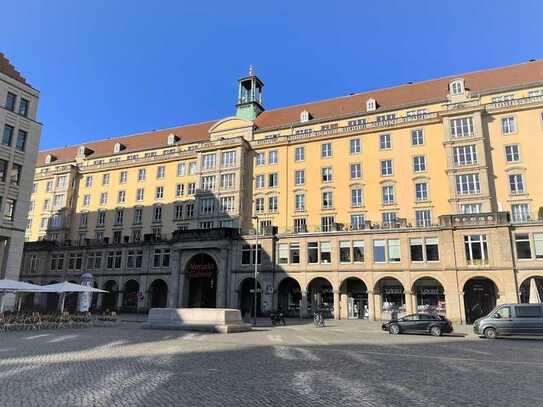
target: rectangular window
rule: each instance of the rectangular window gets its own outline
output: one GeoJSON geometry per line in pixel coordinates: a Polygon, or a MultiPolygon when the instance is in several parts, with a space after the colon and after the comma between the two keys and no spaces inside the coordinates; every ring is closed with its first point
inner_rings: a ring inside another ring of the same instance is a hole
{"type": "Polygon", "coordinates": [[[396,115],[395,113],[389,113],[391,114],[386,114],[378,115],[376,118],[377,122],[384,122],[388,121],[393,120],[395,119],[396,115]]]}
{"type": "Polygon", "coordinates": [[[320,242],[319,247],[320,245],[320,262],[323,263],[331,263],[331,243],[329,242],[320,242]]]}
{"type": "Polygon", "coordinates": [[[322,193],[322,208],[324,209],[328,209],[333,208],[333,193],[330,191],[326,191],[322,193]]]}
{"type": "Polygon", "coordinates": [[[120,203],[125,203],[126,199],[126,192],[124,191],[119,191],[118,194],[118,198],[117,202],[120,203]]]}
{"type": "Polygon", "coordinates": [[[274,187],[278,187],[278,174],[276,173],[270,173],[268,177],[269,182],[268,185],[270,188],[274,187]]]}
{"type": "Polygon", "coordinates": [[[390,185],[386,186],[382,186],[382,194],[383,204],[385,205],[394,203],[395,201],[394,186],[390,185]]]}
{"type": "Polygon", "coordinates": [[[464,237],[466,259],[469,265],[483,265],[488,264],[488,251],[486,235],[468,235],[464,237]]]}
{"type": "Polygon", "coordinates": [[[205,170],[213,169],[215,167],[216,161],[216,156],[213,152],[213,154],[204,154],[202,157],[202,168],[205,170]]]}
{"type": "Polygon", "coordinates": [[[14,128],[14,127],[7,125],[5,125],[4,128],[2,140],[2,144],[7,146],[11,146],[13,136],[14,128]]]}
{"type": "Polygon", "coordinates": [[[260,197],[255,199],[255,212],[258,213],[263,213],[265,209],[264,206],[264,198],[260,197]]]}
{"type": "Polygon", "coordinates": [[[119,175],[119,183],[122,184],[123,184],[127,182],[127,178],[128,174],[127,171],[121,171],[119,175]]]}
{"type": "Polygon", "coordinates": [[[66,195],[64,194],[55,194],[53,197],[53,209],[58,209],[62,208],[65,204],[66,199],[66,195]]]}
{"type": "Polygon", "coordinates": [[[410,239],[410,253],[411,261],[414,262],[420,262],[424,261],[423,241],[419,238],[412,238],[414,239],[410,239]]]}
{"type": "Polygon", "coordinates": [[[221,211],[226,213],[230,213],[234,212],[234,197],[232,196],[228,196],[226,197],[220,197],[220,207],[221,211]]]}
{"type": "Polygon", "coordinates": [[[236,152],[235,150],[233,151],[226,151],[222,153],[222,166],[225,167],[232,167],[236,165],[236,152]]]}
{"type": "Polygon", "coordinates": [[[433,261],[439,261],[438,238],[427,238],[423,239],[419,238],[415,238],[410,240],[410,256],[412,262],[433,261]]]}
{"type": "Polygon", "coordinates": [[[278,247],[278,264],[288,264],[289,260],[289,245],[287,244],[279,244],[278,247]]]}
{"type": "Polygon", "coordinates": [[[176,197],[179,197],[184,195],[184,184],[176,184],[176,197]]]}
{"type": "Polygon", "coordinates": [[[326,217],[321,217],[321,231],[324,232],[328,232],[333,231],[335,222],[335,218],[332,216],[324,216],[326,217]]]}
{"type": "Polygon", "coordinates": [[[14,220],[15,210],[16,204],[16,200],[10,198],[6,198],[5,201],[4,207],[4,211],[3,215],[5,220],[12,221],[14,220]]]}
{"type": "Polygon", "coordinates": [[[382,215],[382,224],[383,228],[392,228],[397,227],[398,224],[397,219],[396,212],[383,212],[382,215]]]}
{"type": "Polygon", "coordinates": [[[412,130],[411,135],[411,140],[412,146],[416,146],[423,145],[424,143],[424,133],[422,129],[415,129],[417,130],[412,130]]]}
{"type": "Polygon", "coordinates": [[[15,146],[16,150],[23,152],[25,151],[26,142],[27,136],[27,132],[22,130],[19,130],[18,133],[15,146]]]}
{"type": "Polygon", "coordinates": [[[455,138],[466,137],[473,136],[474,133],[473,128],[473,121],[472,117],[465,117],[463,118],[451,119],[451,136],[455,138]]]}
{"type": "Polygon", "coordinates": [[[307,222],[305,218],[295,218],[293,222],[294,222],[294,226],[293,228],[295,233],[306,233],[307,231],[307,222]]]}
{"type": "Polygon", "coordinates": [[[102,185],[108,185],[110,181],[110,174],[108,173],[106,173],[102,175],[102,185]]]}
{"type": "Polygon", "coordinates": [[[425,241],[425,250],[426,260],[429,261],[439,261],[439,255],[438,238],[426,238],[425,241]]]}
{"type": "Polygon", "coordinates": [[[416,200],[419,201],[426,201],[428,198],[428,190],[427,183],[422,182],[424,183],[416,183],[415,186],[416,200]]]}
{"type": "Polygon", "coordinates": [[[361,172],[361,164],[359,163],[355,163],[350,165],[350,175],[351,179],[360,179],[362,175],[361,172]]]}
{"type": "Polygon", "coordinates": [[[454,147],[453,152],[454,165],[458,166],[462,166],[476,164],[477,160],[476,145],[465,145],[463,146],[454,147]]]}
{"type": "Polygon", "coordinates": [[[158,186],[160,187],[156,187],[155,198],[156,199],[163,199],[164,195],[164,187],[162,186],[158,186]]]}
{"type": "Polygon", "coordinates": [[[162,207],[160,206],[155,206],[153,210],[153,222],[160,222],[162,219],[162,207]]]}
{"type": "Polygon", "coordinates": [[[525,189],[524,183],[523,176],[522,174],[511,174],[513,175],[509,175],[509,182],[511,194],[519,194],[524,193],[525,189]]]}
{"type": "Polygon", "coordinates": [[[97,216],[97,226],[101,226],[105,225],[106,212],[104,211],[98,211],[97,216]]]}
{"type": "Polygon", "coordinates": [[[17,96],[11,92],[7,92],[7,94],[4,107],[8,110],[13,111],[15,110],[16,100],[17,96]]]}
{"type": "Polygon", "coordinates": [[[154,268],[163,267],[169,267],[170,263],[170,251],[169,247],[164,249],[155,249],[154,253],[153,266],[154,268]]]}
{"type": "Polygon", "coordinates": [[[347,125],[349,126],[347,127],[360,126],[364,126],[366,123],[366,119],[356,119],[354,120],[349,120],[347,125]]]}
{"type": "Polygon", "coordinates": [[[165,166],[159,166],[158,168],[157,166],[157,170],[156,177],[158,179],[164,179],[165,177],[165,166]]]}
{"type": "Polygon", "coordinates": [[[290,243],[289,248],[290,263],[293,264],[299,264],[300,262],[300,244],[298,243],[290,243]]]}
{"type": "Polygon", "coordinates": [[[276,196],[270,196],[268,199],[268,211],[272,213],[274,213],[278,211],[278,197],[276,196]]]}
{"type": "Polygon", "coordinates": [[[419,227],[428,227],[432,225],[432,221],[431,210],[427,209],[423,209],[425,210],[416,210],[415,212],[416,222],[416,226],[419,227]]]}
{"type": "Polygon", "coordinates": [[[182,204],[178,204],[176,205],[175,206],[174,215],[174,219],[177,220],[182,219],[183,211],[183,206],[182,204]]]}
{"type": "Polygon", "coordinates": [[[230,173],[226,174],[221,174],[221,189],[226,190],[230,190],[235,188],[235,174],[233,173],[230,173]]]}
{"type": "Polygon", "coordinates": [[[325,143],[321,144],[321,157],[324,158],[328,158],[332,156],[332,144],[330,143],[325,143]]]}
{"type": "Polygon", "coordinates": [[[83,197],[83,201],[82,205],[85,206],[85,207],[90,205],[91,196],[89,194],[85,194],[83,197]]]}
{"type": "Polygon", "coordinates": [[[187,204],[186,207],[186,217],[187,219],[191,219],[194,215],[194,204],[187,204]]]}
{"type": "Polygon", "coordinates": [[[257,264],[261,264],[262,258],[262,248],[259,243],[258,248],[253,243],[252,245],[244,244],[242,247],[241,264],[244,265],[255,264],[255,253],[256,255],[257,264]]]}
{"type": "Polygon", "coordinates": [[[422,172],[426,171],[426,163],[425,156],[417,156],[413,157],[413,168],[414,172],[422,172]]]}
{"type": "Polygon", "coordinates": [[[195,183],[189,183],[187,189],[187,191],[188,195],[194,195],[195,193],[195,183]]]}
{"type": "Polygon", "coordinates": [[[356,139],[352,139],[349,141],[350,153],[351,154],[357,154],[361,152],[361,142],[359,138],[354,138],[356,139]]]}
{"type": "Polygon", "coordinates": [[[350,219],[351,221],[351,229],[354,230],[360,230],[364,229],[365,225],[365,221],[364,216],[363,214],[352,214],[350,219]]]}
{"type": "Polygon", "coordinates": [[[144,169],[139,169],[138,172],[137,180],[140,181],[145,181],[146,175],[146,170],[144,169]]]}
{"type": "Polygon", "coordinates": [[[377,263],[382,263],[386,262],[385,245],[386,240],[374,240],[373,243],[373,252],[374,262],[377,263]]]}
{"type": "Polygon", "coordinates": [[[0,159],[0,181],[5,182],[6,178],[7,178],[7,174],[8,162],[5,160],[0,159]]]}
{"type": "Polygon", "coordinates": [[[200,201],[200,214],[203,215],[209,215],[214,213],[215,211],[215,198],[205,198],[200,201]]]}
{"type": "Polygon", "coordinates": [[[275,150],[271,151],[269,151],[268,156],[268,162],[270,165],[273,164],[277,164],[278,162],[278,152],[275,150]]]}
{"type": "Polygon", "coordinates": [[[339,244],[339,253],[340,263],[350,263],[351,261],[351,242],[349,241],[340,241],[339,244]]]}
{"type": "Polygon", "coordinates": [[[393,161],[391,160],[381,160],[381,176],[389,176],[393,175],[393,161]]]}
{"type": "Polygon", "coordinates": [[[63,270],[64,258],[64,254],[53,254],[55,255],[51,255],[51,259],[50,268],[51,271],[61,271],[63,270]]]}
{"type": "Polygon", "coordinates": [[[115,224],[118,225],[122,225],[124,216],[124,210],[122,209],[117,209],[115,213],[115,224]]]}
{"type": "Polygon", "coordinates": [[[533,236],[534,240],[534,244],[535,258],[538,259],[543,259],[543,233],[534,233],[533,236]]]}
{"type": "Polygon", "coordinates": [[[464,204],[460,205],[460,213],[467,214],[481,213],[481,204],[479,203],[474,203],[470,204],[464,204]]]}
{"type": "Polygon", "coordinates": [[[205,191],[213,191],[215,188],[215,176],[202,176],[201,181],[201,189],[205,191]]]}
{"type": "Polygon", "coordinates": [[[141,268],[142,266],[143,254],[143,250],[130,250],[127,252],[127,256],[126,267],[129,269],[137,268],[141,268]]]}
{"type": "Polygon", "coordinates": [[[355,188],[351,190],[351,203],[352,207],[359,207],[363,205],[362,190],[361,188],[355,188]]]}
{"type": "Polygon", "coordinates": [[[261,175],[256,175],[255,180],[255,188],[257,189],[261,189],[265,187],[265,179],[263,174],[259,174],[261,175]]]}
{"type": "Polygon", "coordinates": [[[381,150],[390,149],[391,149],[391,135],[389,134],[383,134],[379,136],[379,147],[381,150]]]}
{"type": "Polygon", "coordinates": [[[509,162],[515,162],[520,161],[520,157],[519,146],[517,145],[506,145],[505,148],[506,161],[509,162]]]}
{"type": "Polygon", "coordinates": [[[523,204],[512,204],[511,207],[511,213],[512,221],[515,222],[525,222],[530,220],[531,219],[531,215],[529,205],[525,203],[521,203],[523,204]]]}
{"type": "Polygon", "coordinates": [[[13,162],[10,177],[10,184],[13,185],[19,185],[20,183],[22,172],[22,166],[18,164],[14,163],[13,162]]]}
{"type": "Polygon", "coordinates": [[[256,164],[257,166],[261,166],[265,165],[265,154],[262,152],[258,153],[257,152],[256,159],[256,164]]]}
{"type": "Polygon", "coordinates": [[[179,163],[178,162],[177,169],[177,176],[185,176],[186,174],[186,164],[183,162],[179,163]]]}
{"type": "Polygon", "coordinates": [[[134,209],[134,214],[133,223],[136,224],[141,224],[142,222],[143,212],[143,208],[139,207],[134,209]]]}
{"type": "Polygon", "coordinates": [[[400,262],[401,256],[400,244],[400,240],[398,239],[389,239],[391,240],[387,240],[388,254],[388,262],[400,262]]]}
{"type": "Polygon", "coordinates": [[[295,161],[304,161],[305,157],[305,151],[304,147],[296,147],[295,152],[295,161]]]}
{"type": "Polygon", "coordinates": [[[295,197],[295,211],[300,212],[305,211],[305,195],[303,194],[296,194],[295,197]]]}
{"type": "Polygon", "coordinates": [[[333,174],[332,169],[331,167],[326,167],[321,169],[321,176],[322,182],[331,182],[333,178],[333,174]]]}
{"type": "Polygon", "coordinates": [[[475,173],[470,174],[458,175],[456,177],[456,188],[457,194],[462,195],[479,194],[481,193],[479,179],[479,174],[475,173]]]}
{"type": "Polygon", "coordinates": [[[86,176],[85,179],[85,187],[89,188],[92,187],[93,181],[93,177],[91,176],[86,176]]]}
{"type": "Polygon", "coordinates": [[[352,242],[352,247],[353,253],[352,251],[353,257],[353,262],[356,263],[360,263],[364,262],[364,241],[360,240],[356,240],[352,242]]]}
{"type": "Polygon", "coordinates": [[[520,260],[527,260],[532,258],[530,239],[529,234],[515,234],[515,243],[517,258],[520,260]]]}
{"type": "Polygon", "coordinates": [[[516,133],[517,131],[516,121],[514,117],[507,117],[501,119],[502,130],[502,134],[506,135],[516,133]]]}
{"type": "Polygon", "coordinates": [[[295,185],[300,186],[298,185],[303,185],[305,182],[305,171],[303,170],[296,170],[295,173],[295,185]]]}
{"type": "Polygon", "coordinates": [[[195,175],[197,172],[197,164],[194,160],[193,162],[189,162],[189,171],[188,169],[189,175],[195,175]]]}

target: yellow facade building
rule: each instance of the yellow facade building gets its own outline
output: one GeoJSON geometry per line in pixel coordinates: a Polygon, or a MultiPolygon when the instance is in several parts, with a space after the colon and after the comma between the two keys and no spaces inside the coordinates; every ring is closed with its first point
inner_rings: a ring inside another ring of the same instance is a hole
{"type": "MultiPolygon", "coordinates": [[[[252,312],[254,260],[258,257],[258,313],[280,309],[293,315],[309,315],[318,308],[337,318],[386,318],[391,311],[408,312],[427,310],[443,313],[455,321],[468,322],[490,310],[496,303],[526,301],[530,278],[535,278],[543,294],[543,183],[538,179],[543,161],[543,61],[532,62],[404,85],[278,109],[264,110],[262,97],[263,83],[254,73],[239,80],[236,115],[225,119],[109,139],[40,152],[37,163],[22,274],[26,280],[41,283],[79,279],[84,272],[92,274],[96,285],[111,292],[94,300],[95,309],[143,310],[156,306],[199,306],[238,307],[245,314],[252,312]],[[257,238],[261,256],[254,256],[257,238]]],[[[25,306],[55,307],[55,298],[27,297],[25,306]]]]}

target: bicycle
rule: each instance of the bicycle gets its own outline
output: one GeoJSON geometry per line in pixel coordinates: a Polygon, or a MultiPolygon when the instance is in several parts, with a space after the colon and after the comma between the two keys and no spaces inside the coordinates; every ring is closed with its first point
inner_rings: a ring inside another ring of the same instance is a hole
{"type": "Polygon", "coordinates": [[[325,323],[322,312],[318,311],[313,314],[313,320],[315,327],[320,328],[325,327],[325,323]]]}

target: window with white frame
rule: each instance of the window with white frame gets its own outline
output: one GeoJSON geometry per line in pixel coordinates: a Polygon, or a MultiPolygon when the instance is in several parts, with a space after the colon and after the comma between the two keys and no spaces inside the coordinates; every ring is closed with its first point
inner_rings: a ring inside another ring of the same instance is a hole
{"type": "Polygon", "coordinates": [[[414,172],[422,172],[426,171],[426,161],[425,156],[417,156],[413,157],[413,168],[414,172]]]}
{"type": "Polygon", "coordinates": [[[268,197],[268,211],[272,213],[274,213],[278,211],[278,197],[276,196],[272,196],[268,197]]]}
{"type": "Polygon", "coordinates": [[[110,174],[108,173],[102,175],[102,185],[108,185],[110,182],[110,174]]]}
{"type": "Polygon", "coordinates": [[[102,192],[100,195],[100,205],[107,205],[108,197],[108,193],[106,192],[102,192]]]}
{"type": "Polygon", "coordinates": [[[450,83],[450,90],[452,95],[459,95],[464,93],[464,84],[463,80],[456,80],[450,83]]]}
{"type": "Polygon", "coordinates": [[[479,178],[479,174],[475,173],[470,174],[456,175],[456,190],[457,194],[462,195],[480,194],[481,192],[479,178]]]}
{"type": "Polygon", "coordinates": [[[261,166],[265,165],[265,154],[262,152],[258,152],[256,156],[256,164],[257,166],[261,166]]]}
{"type": "Polygon", "coordinates": [[[263,174],[258,174],[260,175],[256,175],[255,180],[255,188],[257,189],[261,189],[265,187],[265,179],[263,174]]]}
{"type": "Polygon", "coordinates": [[[361,152],[361,142],[360,138],[357,138],[349,140],[350,154],[357,154],[361,152]]]}
{"type": "Polygon", "coordinates": [[[91,176],[86,176],[85,179],[85,187],[90,188],[88,187],[92,187],[93,177],[91,176]]]}
{"type": "Polygon", "coordinates": [[[215,211],[215,198],[205,198],[200,201],[200,214],[203,215],[209,215],[214,213],[215,211]]]}
{"type": "Polygon", "coordinates": [[[80,227],[86,227],[88,223],[88,213],[85,212],[80,214],[80,227]]]}
{"type": "Polygon", "coordinates": [[[511,194],[521,194],[525,192],[525,188],[523,175],[521,174],[513,174],[509,175],[509,180],[510,190],[511,194]]]}
{"type": "Polygon", "coordinates": [[[458,118],[450,120],[451,130],[451,136],[455,138],[466,137],[473,136],[474,132],[473,125],[473,117],[464,117],[462,118],[458,118]]]}
{"type": "Polygon", "coordinates": [[[533,236],[534,242],[534,246],[535,258],[538,259],[543,259],[543,233],[534,233],[533,236]]]}
{"type": "Polygon", "coordinates": [[[187,190],[187,194],[190,195],[194,195],[196,191],[196,184],[194,183],[188,183],[187,190]]]}
{"type": "Polygon", "coordinates": [[[268,174],[268,187],[272,188],[277,187],[278,187],[278,174],[276,173],[272,173],[268,174]]]}
{"type": "Polygon", "coordinates": [[[264,204],[264,198],[262,197],[257,197],[259,198],[255,198],[255,212],[258,213],[263,213],[265,209],[264,204]]]}
{"type": "Polygon", "coordinates": [[[126,193],[123,189],[123,191],[118,191],[118,198],[117,202],[120,203],[125,203],[126,199],[126,193]]]}
{"type": "Polygon", "coordinates": [[[221,211],[226,213],[230,213],[234,212],[235,207],[234,206],[234,196],[228,196],[224,197],[220,197],[219,204],[220,202],[220,209],[221,211]]]}
{"type": "Polygon", "coordinates": [[[325,217],[321,217],[321,231],[324,232],[329,232],[334,230],[335,218],[334,216],[323,216],[325,217]]]}
{"type": "Polygon", "coordinates": [[[391,160],[381,160],[380,165],[381,163],[381,176],[389,176],[393,175],[393,161],[391,160]]]}
{"type": "Polygon", "coordinates": [[[120,225],[123,223],[124,215],[124,211],[121,207],[121,209],[117,209],[115,213],[115,223],[116,225],[120,225]]]}
{"type": "Polygon", "coordinates": [[[509,162],[516,162],[520,161],[520,157],[519,146],[515,144],[511,145],[506,145],[505,147],[505,151],[506,161],[509,162]]]}
{"type": "Polygon", "coordinates": [[[365,219],[363,214],[351,214],[350,219],[351,225],[351,229],[354,230],[360,230],[364,229],[365,225],[365,219]]]}
{"type": "Polygon", "coordinates": [[[349,120],[347,124],[348,127],[359,126],[363,126],[365,125],[367,121],[365,118],[363,118],[359,119],[349,120]]]}
{"type": "Polygon", "coordinates": [[[432,225],[432,219],[431,210],[429,209],[423,209],[415,211],[416,225],[418,227],[428,227],[432,225]]]}
{"type": "Polygon", "coordinates": [[[320,263],[324,263],[325,264],[331,263],[331,243],[329,242],[319,242],[320,256],[320,263]]]}
{"type": "Polygon", "coordinates": [[[155,249],[154,253],[153,266],[154,268],[163,267],[169,267],[170,263],[170,249],[168,248],[165,248],[161,249],[155,249]]]}
{"type": "Polygon", "coordinates": [[[175,193],[176,197],[179,197],[184,195],[184,184],[178,183],[180,184],[176,184],[176,191],[175,193]]]}
{"type": "Polygon", "coordinates": [[[300,262],[300,244],[296,242],[294,242],[289,244],[289,262],[292,264],[299,264],[300,262]]]}
{"type": "Polygon", "coordinates": [[[528,260],[532,259],[532,253],[531,248],[530,235],[526,233],[518,234],[518,233],[514,235],[516,253],[517,259],[522,260],[528,260]]]}
{"type": "Polygon", "coordinates": [[[396,114],[394,113],[390,113],[388,114],[384,114],[376,116],[377,123],[378,122],[384,122],[393,120],[396,118],[396,114]]]}
{"type": "MultiPolygon", "coordinates": [[[[53,197],[53,208],[56,209],[62,208],[65,205],[66,201],[66,195],[64,194],[55,194],[53,197]]],[[[90,202],[90,197],[89,199],[89,204],[90,202]]]]}
{"type": "Polygon", "coordinates": [[[215,176],[202,176],[201,181],[201,189],[205,191],[213,191],[215,188],[215,176]]]}
{"type": "Polygon", "coordinates": [[[379,147],[381,150],[390,149],[391,149],[392,145],[391,140],[391,135],[389,134],[381,134],[379,137],[379,147]]]}
{"type": "Polygon", "coordinates": [[[221,174],[221,189],[225,190],[229,190],[234,189],[235,185],[235,174],[233,173],[228,173],[226,174],[221,174]]]}
{"type": "Polygon", "coordinates": [[[127,182],[127,175],[128,175],[127,171],[122,171],[120,172],[119,183],[121,183],[122,184],[127,182]]]}
{"type": "Polygon", "coordinates": [[[273,151],[269,151],[268,156],[268,164],[277,164],[278,162],[278,152],[275,150],[271,150],[273,151]]]}
{"type": "Polygon", "coordinates": [[[458,146],[453,148],[453,152],[454,164],[457,166],[462,166],[476,164],[477,162],[477,154],[475,145],[464,145],[462,146],[458,146]]]}
{"type": "Polygon", "coordinates": [[[191,161],[193,162],[189,162],[188,167],[188,174],[191,175],[196,175],[196,174],[198,170],[197,162],[195,161],[191,161]]]}
{"type": "Polygon", "coordinates": [[[163,186],[160,186],[156,187],[155,195],[155,199],[163,199],[164,195],[164,188],[163,186]]]}
{"type": "Polygon", "coordinates": [[[411,131],[411,142],[412,146],[419,146],[424,144],[424,133],[422,129],[416,129],[411,131]]]}
{"type": "Polygon", "coordinates": [[[186,214],[186,218],[189,219],[191,219],[194,215],[194,204],[190,203],[185,205],[186,214]]]}
{"type": "Polygon", "coordinates": [[[438,238],[431,237],[433,238],[413,238],[409,240],[410,248],[410,260],[413,262],[425,262],[423,261],[434,262],[439,261],[439,255],[438,238]]]}
{"type": "Polygon", "coordinates": [[[297,193],[296,195],[295,193],[295,211],[298,212],[302,212],[306,210],[305,201],[305,194],[301,193],[297,193]]]}
{"type": "Polygon", "coordinates": [[[204,154],[202,157],[202,168],[205,170],[213,169],[215,167],[216,163],[216,155],[217,154],[214,153],[210,154],[204,154]]]}
{"type": "Polygon", "coordinates": [[[351,242],[349,241],[340,241],[339,244],[339,259],[340,263],[351,263],[352,259],[351,252],[351,242]]]}
{"type": "Polygon", "coordinates": [[[511,217],[513,222],[525,222],[530,220],[531,216],[529,204],[525,203],[521,203],[519,204],[511,204],[511,217]]]}
{"type": "Polygon", "coordinates": [[[424,201],[428,200],[428,186],[426,182],[419,182],[415,183],[415,196],[417,201],[424,201]]]}
{"type": "Polygon", "coordinates": [[[362,175],[361,163],[354,163],[352,164],[350,164],[350,175],[351,179],[360,179],[362,175]]]}
{"type": "Polygon", "coordinates": [[[473,214],[480,213],[481,211],[482,205],[479,203],[470,203],[466,204],[461,204],[460,207],[460,213],[465,214],[473,214]]]}
{"type": "Polygon", "coordinates": [[[143,250],[129,250],[127,253],[126,267],[129,269],[133,269],[135,268],[137,269],[142,267],[143,257],[143,250]]]}
{"type": "Polygon", "coordinates": [[[383,212],[382,215],[382,226],[385,228],[392,228],[396,226],[397,224],[397,216],[396,212],[383,212]]]}
{"type": "Polygon", "coordinates": [[[58,176],[56,180],[56,188],[59,189],[65,189],[67,184],[67,176],[58,176]]]}
{"type": "Polygon", "coordinates": [[[249,245],[250,244],[243,244],[241,250],[241,265],[254,265],[256,260],[257,264],[261,264],[262,256],[262,248],[260,244],[257,246],[253,244],[249,245]]]}
{"type": "Polygon", "coordinates": [[[102,210],[97,212],[97,226],[101,226],[105,225],[106,213],[106,212],[102,210]]]}
{"type": "Polygon", "coordinates": [[[321,144],[321,157],[323,158],[327,158],[332,157],[332,144],[330,143],[325,143],[321,144]]]}
{"type": "Polygon", "coordinates": [[[61,254],[51,254],[50,270],[53,271],[61,271],[63,270],[64,262],[64,255],[63,253],[61,254]]]}
{"type": "Polygon", "coordinates": [[[322,208],[324,209],[328,209],[333,208],[333,195],[332,191],[326,191],[322,192],[322,208]]]}
{"type": "Polygon", "coordinates": [[[177,169],[177,176],[184,176],[186,173],[186,164],[183,162],[179,163],[178,162],[177,169]]]}
{"type": "Polygon", "coordinates": [[[153,222],[158,222],[162,221],[162,207],[160,206],[154,206],[153,211],[153,222]]]}
{"type": "Polygon", "coordinates": [[[351,206],[354,207],[359,207],[363,205],[362,189],[360,188],[355,188],[351,189],[351,206]]]}
{"type": "Polygon", "coordinates": [[[236,152],[237,151],[234,150],[230,151],[226,151],[222,153],[222,166],[225,167],[232,167],[236,165],[236,152]]]}
{"type": "Polygon", "coordinates": [[[296,147],[295,150],[295,161],[304,161],[305,159],[305,148],[303,147],[296,147]]]}
{"type": "Polygon", "coordinates": [[[502,134],[506,135],[508,134],[512,134],[517,132],[517,127],[515,117],[506,117],[501,119],[502,134]]]}
{"type": "Polygon", "coordinates": [[[183,205],[181,204],[177,204],[175,205],[174,214],[174,219],[178,220],[183,218],[183,205]]]}
{"type": "Polygon", "coordinates": [[[278,245],[278,264],[288,264],[289,262],[289,244],[287,243],[281,243],[279,244],[278,245]]]}
{"type": "MultiPolygon", "coordinates": [[[[85,206],[85,207],[90,205],[91,196],[89,194],[85,194],[83,197],[83,206],[85,206]]],[[[56,206],[57,205],[53,204],[53,208],[56,208],[56,206]]]]}
{"type": "Polygon", "coordinates": [[[479,265],[488,264],[488,252],[487,239],[486,235],[466,235],[464,237],[465,251],[467,263],[471,265],[479,265]]]}
{"type": "Polygon", "coordinates": [[[295,233],[303,233],[307,232],[307,222],[306,218],[295,218],[293,221],[293,228],[295,233]]]}
{"type": "Polygon", "coordinates": [[[332,167],[323,167],[321,171],[321,176],[322,182],[331,182],[333,178],[333,174],[332,167]]]}
{"type": "Polygon", "coordinates": [[[143,167],[142,169],[138,169],[137,181],[145,181],[146,175],[146,171],[143,167]]]}
{"type": "Polygon", "coordinates": [[[395,198],[394,187],[393,185],[386,185],[382,187],[382,200],[384,205],[391,204],[395,202],[395,198]]]}
{"type": "Polygon", "coordinates": [[[305,171],[303,170],[295,170],[295,184],[296,186],[303,185],[305,182],[305,171]]]}

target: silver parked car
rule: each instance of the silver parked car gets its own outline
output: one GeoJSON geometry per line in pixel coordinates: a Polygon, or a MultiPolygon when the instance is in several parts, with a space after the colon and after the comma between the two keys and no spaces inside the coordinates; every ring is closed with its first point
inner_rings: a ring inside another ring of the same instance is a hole
{"type": "Polygon", "coordinates": [[[480,336],[483,336],[489,339],[494,339],[498,336],[523,335],[543,335],[543,304],[504,304],[498,306],[486,316],[478,319],[474,322],[473,327],[474,333],[480,336]]]}

